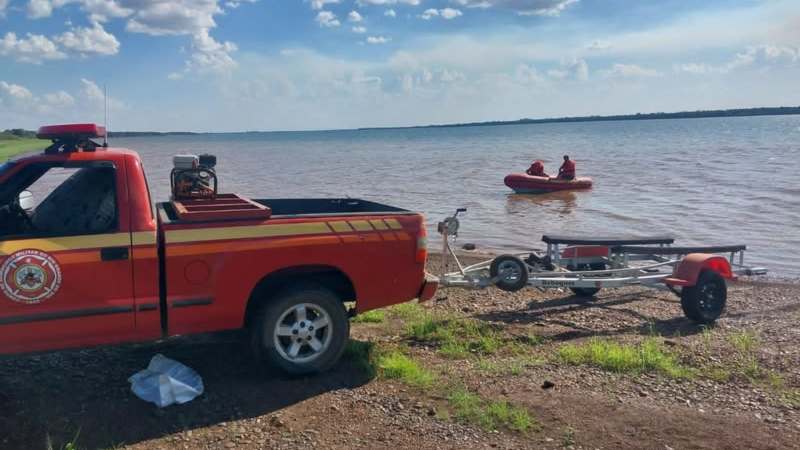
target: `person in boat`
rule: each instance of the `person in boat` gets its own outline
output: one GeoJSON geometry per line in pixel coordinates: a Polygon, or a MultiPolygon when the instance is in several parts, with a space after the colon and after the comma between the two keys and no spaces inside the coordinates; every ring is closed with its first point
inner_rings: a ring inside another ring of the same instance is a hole
{"type": "Polygon", "coordinates": [[[559,169],[559,173],[557,178],[567,180],[574,180],[576,171],[575,165],[574,161],[571,160],[567,154],[563,156],[564,161],[559,169]]]}
{"type": "Polygon", "coordinates": [[[534,161],[526,172],[526,174],[533,176],[544,177],[549,177],[549,175],[544,172],[544,163],[540,160],[534,161]]]}

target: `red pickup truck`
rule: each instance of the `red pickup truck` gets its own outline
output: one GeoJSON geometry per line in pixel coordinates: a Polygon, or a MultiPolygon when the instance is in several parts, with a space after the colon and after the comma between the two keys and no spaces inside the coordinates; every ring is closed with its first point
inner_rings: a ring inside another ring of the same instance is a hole
{"type": "Polygon", "coordinates": [[[153,207],[141,159],[135,151],[109,148],[91,140],[105,135],[103,127],[83,124],[42,127],[38,135],[53,142],[43,153],[0,164],[0,353],[7,354],[160,339],[164,337],[247,328],[256,354],[294,375],[328,370],[341,356],[349,334],[349,315],[418,298],[425,301],[433,296],[438,282],[425,273],[426,233],[422,214],[359,199],[250,199],[216,192],[215,157],[198,167],[196,157],[186,155],[171,176],[173,198],[153,207]],[[348,312],[345,302],[356,302],[348,312]]]}

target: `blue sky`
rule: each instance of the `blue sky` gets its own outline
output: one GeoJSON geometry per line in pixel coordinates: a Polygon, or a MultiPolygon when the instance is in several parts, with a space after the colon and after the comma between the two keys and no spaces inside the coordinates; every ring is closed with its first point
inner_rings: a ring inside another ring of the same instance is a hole
{"type": "Polygon", "coordinates": [[[111,128],[119,130],[191,130],[198,131],[289,130],[391,126],[592,114],[607,114],[800,104],[800,1],[794,0],[475,0],[191,0],[0,0],[0,127],[36,127],[45,123],[102,121],[104,85],[110,93],[111,128]]]}

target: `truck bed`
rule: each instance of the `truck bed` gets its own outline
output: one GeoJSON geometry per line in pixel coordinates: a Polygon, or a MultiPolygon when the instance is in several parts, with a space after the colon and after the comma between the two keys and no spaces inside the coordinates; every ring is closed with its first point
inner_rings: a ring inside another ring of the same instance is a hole
{"type": "Polygon", "coordinates": [[[410,211],[395,207],[361,199],[349,198],[323,198],[315,199],[255,199],[254,201],[271,208],[273,216],[318,215],[340,214],[345,215],[350,214],[389,213],[407,213],[410,211]]]}
{"type": "MultiPolygon", "coordinates": [[[[351,198],[311,198],[307,199],[252,199],[253,202],[269,207],[272,212],[272,217],[321,216],[354,215],[385,214],[411,214],[411,211],[396,207],[366,200],[351,198]]],[[[181,222],[173,204],[169,201],[158,204],[164,222],[181,222]]]]}

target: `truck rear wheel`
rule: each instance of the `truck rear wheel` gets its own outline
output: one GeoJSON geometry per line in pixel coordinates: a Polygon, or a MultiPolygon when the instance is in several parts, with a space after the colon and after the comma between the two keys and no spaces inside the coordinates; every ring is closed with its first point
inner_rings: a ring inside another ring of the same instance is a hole
{"type": "Polygon", "coordinates": [[[279,367],[287,373],[297,375],[322,372],[332,367],[338,360],[344,351],[349,335],[349,323],[343,303],[333,292],[321,286],[311,285],[303,285],[285,290],[269,301],[257,311],[252,332],[252,343],[257,357],[279,367]]]}
{"type": "Polygon", "coordinates": [[[726,305],[727,293],[727,287],[724,280],[721,275],[711,270],[704,270],[699,275],[696,284],[690,287],[684,287],[681,292],[681,305],[686,317],[695,322],[702,324],[712,324],[720,317],[723,312],[726,305]]]}

